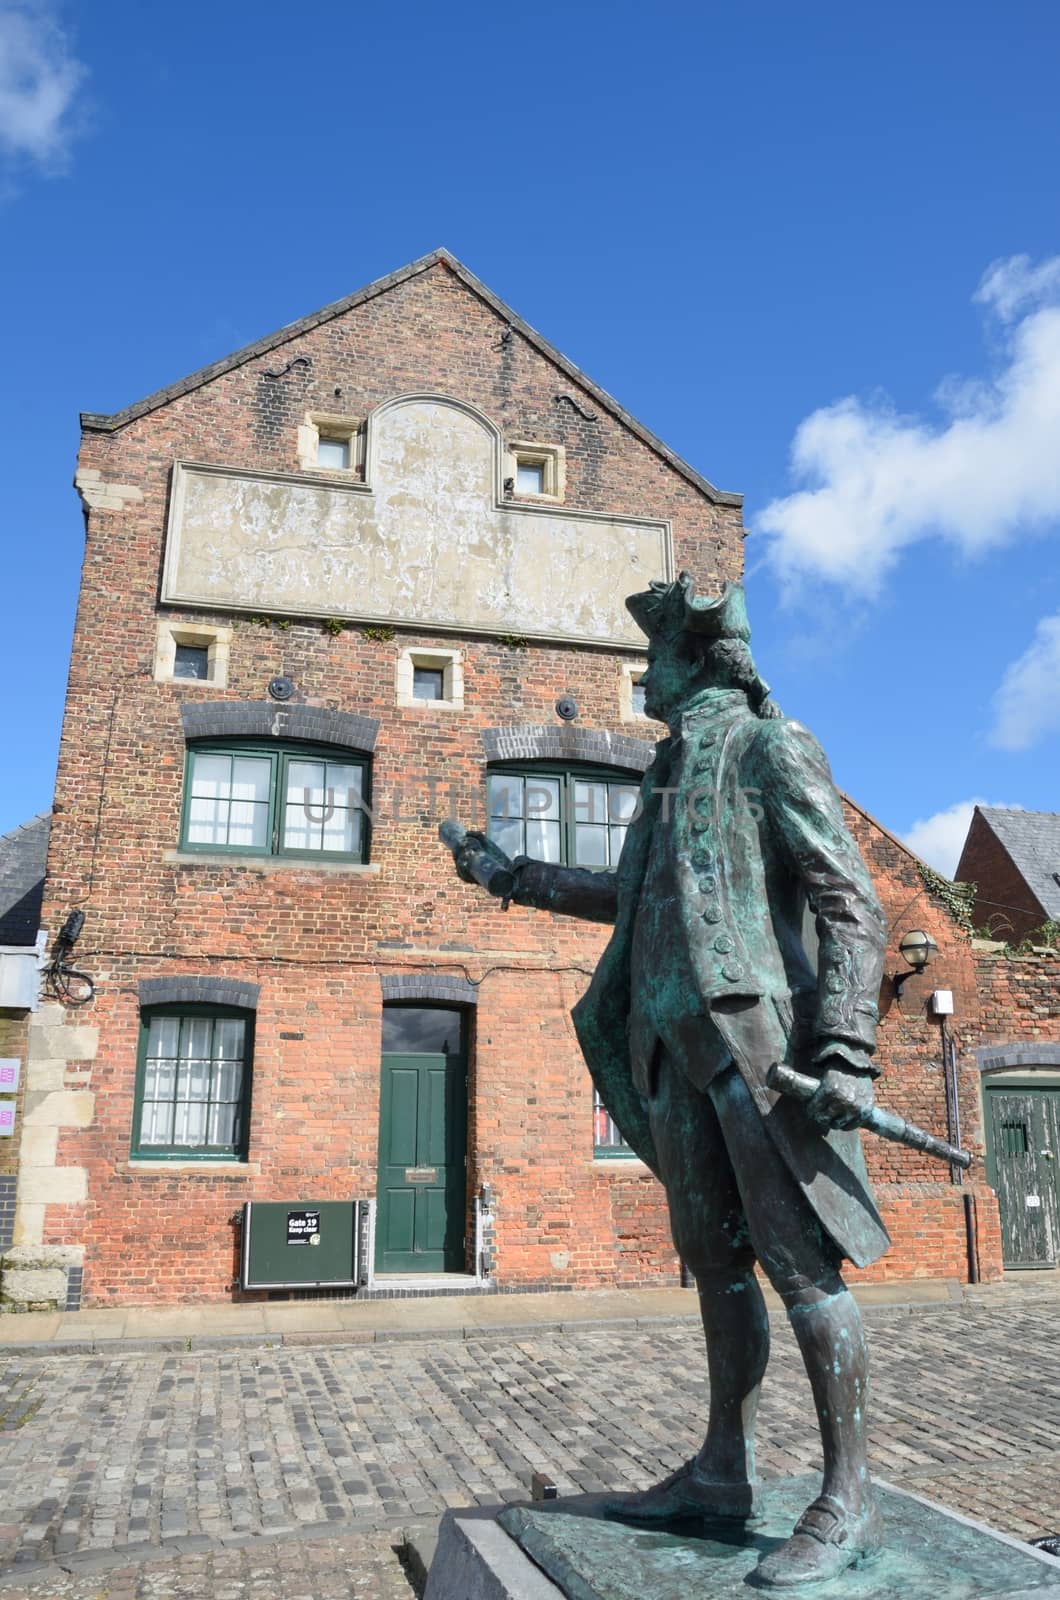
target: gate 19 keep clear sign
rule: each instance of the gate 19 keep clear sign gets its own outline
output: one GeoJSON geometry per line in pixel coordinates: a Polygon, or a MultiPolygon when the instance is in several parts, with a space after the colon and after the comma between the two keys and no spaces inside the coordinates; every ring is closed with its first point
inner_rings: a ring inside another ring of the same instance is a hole
{"type": "Polygon", "coordinates": [[[287,1212],[286,1241],[288,1245],[320,1245],[320,1210],[295,1210],[287,1212]]]}

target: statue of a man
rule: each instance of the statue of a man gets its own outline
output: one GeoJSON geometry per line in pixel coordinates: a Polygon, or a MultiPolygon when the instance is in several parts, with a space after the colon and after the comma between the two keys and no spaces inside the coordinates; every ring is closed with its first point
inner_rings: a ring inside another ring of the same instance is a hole
{"type": "MultiPolygon", "coordinates": [[[[618,1129],[666,1186],[675,1249],[696,1277],[711,1379],[709,1424],[698,1455],[652,1489],[610,1500],[606,1514],[652,1526],[690,1518],[752,1522],[760,1507],[754,1459],[754,1420],[769,1344],[768,1318],[754,1271],[756,1260],[784,1303],[812,1386],[825,1457],[822,1492],[801,1516],[791,1537],[759,1562],[755,1581],[780,1588],[831,1578],[874,1555],[881,1540],[866,1459],[867,1355],[859,1312],[839,1273],[844,1258],[866,1266],[890,1244],[872,1199],[851,1107],[871,1103],[885,924],[865,866],[847,829],[825,757],[810,733],[778,712],[754,666],[742,587],[727,584],[719,599],[699,597],[686,574],[629,598],[627,607],[649,638],[644,709],[670,726],[641,787],[640,803],[615,873],[597,873],[522,859],[514,863],[516,903],[614,924],[614,933],[573,1019],[587,1064],[618,1129]],[[821,1080],[810,1106],[774,1094],[765,1081],[772,1062],[786,1063],[821,1080]],[[816,969],[802,937],[807,904],[817,924],[816,969]]],[[[473,834],[455,856],[459,874],[469,880],[483,845],[473,834]]]]}

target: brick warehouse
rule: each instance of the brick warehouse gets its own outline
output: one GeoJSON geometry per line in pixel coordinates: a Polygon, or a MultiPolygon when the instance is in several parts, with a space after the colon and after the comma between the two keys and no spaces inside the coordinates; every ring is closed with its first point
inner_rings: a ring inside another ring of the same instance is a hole
{"type": "MultiPolygon", "coordinates": [[[[77,475],[86,521],[86,550],[63,729],[42,921],[51,941],[72,911],[85,913],[75,963],[96,985],[92,1002],[77,1008],[49,998],[29,1021],[15,1244],[65,1247],[88,1304],[169,1302],[297,1290],[332,1253],[296,1250],[307,1234],[342,1236],[346,1267],[316,1274],[362,1293],[650,1284],[677,1281],[662,1192],[645,1168],[620,1150],[582,1064],[568,1015],[605,943],[602,929],[498,904],[456,880],[436,836],[439,819],[505,813],[509,838],[605,864],[620,848],[623,793],[645,768],[660,730],[636,708],[643,642],[620,603],[627,592],[686,567],[706,589],[742,573],[741,500],[714,487],[641,426],[442,250],[113,416],[85,415],[77,475]],[[245,1202],[260,1207],[262,1255],[240,1290],[245,1202]],[[535,820],[525,782],[548,797],[535,820]]],[[[891,927],[888,973],[903,969],[896,945],[908,929],[922,926],[940,946],[931,970],[881,997],[881,1102],[938,1133],[958,1115],[965,1145],[983,1151],[974,952],[957,911],[909,851],[850,801],[847,814],[872,872],[891,927]],[[957,1104],[948,1110],[939,1021],[927,1002],[938,987],[954,992],[957,1104]]],[[[1000,1276],[998,1205],[979,1164],[962,1192],[937,1163],[869,1138],[868,1161],[895,1248],[866,1277],[937,1277],[1000,1276]]]]}

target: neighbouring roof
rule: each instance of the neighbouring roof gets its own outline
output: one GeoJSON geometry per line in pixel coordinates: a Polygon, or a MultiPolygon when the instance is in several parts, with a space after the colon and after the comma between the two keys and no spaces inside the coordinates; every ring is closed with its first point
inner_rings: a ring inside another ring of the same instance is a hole
{"type": "Polygon", "coordinates": [[[978,806],[979,812],[1008,854],[1047,917],[1060,922],[1060,813],[1038,812],[978,806]]]}
{"type": "Polygon", "coordinates": [[[35,817],[0,838],[0,946],[34,946],[39,929],[50,824],[50,812],[35,817]]]}
{"type": "Polygon", "coordinates": [[[402,268],[329,305],[152,394],[114,414],[81,413],[82,428],[92,432],[111,432],[240,366],[267,353],[363,303],[442,263],[467,287],[603,407],[715,503],[738,507],[743,503],[741,494],[719,490],[632,416],[483,284],[449,251],[441,247],[402,268]]]}

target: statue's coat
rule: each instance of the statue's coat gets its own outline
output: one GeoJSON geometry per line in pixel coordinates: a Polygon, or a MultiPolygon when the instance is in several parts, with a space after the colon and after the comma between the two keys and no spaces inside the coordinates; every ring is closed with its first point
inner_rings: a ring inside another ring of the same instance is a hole
{"type": "Polygon", "coordinates": [[[764,1082],[772,1060],[818,1074],[826,1054],[845,1056],[851,1065],[867,1069],[874,1044],[885,935],[882,913],[864,864],[846,826],[825,756],[806,728],[783,717],[760,721],[741,694],[714,691],[693,701],[682,717],[680,735],[662,740],[641,788],[641,811],[632,823],[614,876],[553,869],[548,893],[536,894],[532,868],[520,899],[578,913],[591,895],[597,920],[614,920],[614,932],[587,992],[572,1013],[581,1048],[600,1094],[627,1143],[658,1173],[644,1097],[652,1043],[638,1023],[667,1006],[666,988],[677,961],[693,973],[701,1009],[728,1046],[781,1156],[841,1252],[860,1267],[884,1253],[890,1242],[871,1196],[858,1132],[820,1129],[801,1105],[776,1094],[764,1082]],[[632,971],[634,929],[655,828],[672,827],[678,890],[667,943],[652,970],[632,971]],[[816,918],[818,949],[816,974],[802,942],[806,903],[816,918]]]}

